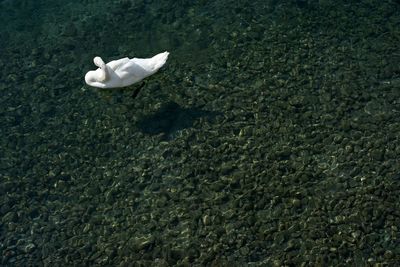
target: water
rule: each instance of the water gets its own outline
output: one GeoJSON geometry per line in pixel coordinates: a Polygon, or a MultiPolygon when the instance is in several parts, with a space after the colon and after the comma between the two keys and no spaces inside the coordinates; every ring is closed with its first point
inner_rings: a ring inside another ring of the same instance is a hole
{"type": "Polygon", "coordinates": [[[400,17],[398,1],[272,1],[90,1],[41,1],[3,0],[0,4],[0,122],[1,126],[0,197],[0,245],[2,266],[339,266],[400,265],[399,224],[400,142],[399,35],[400,17]],[[162,51],[170,51],[167,65],[156,74],[148,78],[137,97],[130,97],[139,84],[120,90],[102,91],[84,84],[84,73],[95,68],[92,62],[94,56],[101,56],[106,62],[123,57],[150,57],[162,51]]]}

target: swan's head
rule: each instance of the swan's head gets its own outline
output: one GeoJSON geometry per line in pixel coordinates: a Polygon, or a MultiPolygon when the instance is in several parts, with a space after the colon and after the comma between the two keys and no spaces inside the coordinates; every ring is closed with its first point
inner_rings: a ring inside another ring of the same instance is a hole
{"type": "Polygon", "coordinates": [[[93,61],[96,66],[99,67],[97,70],[87,72],[85,76],[85,81],[88,85],[92,86],[96,86],[93,84],[100,82],[104,82],[105,78],[104,68],[106,67],[104,61],[99,56],[95,56],[97,57],[94,57],[93,61]],[[103,71],[102,69],[103,67],[103,71]]]}
{"type": "Polygon", "coordinates": [[[97,56],[95,57],[94,57],[93,61],[96,66],[100,68],[102,68],[106,65],[105,64],[101,57],[97,56]]]}

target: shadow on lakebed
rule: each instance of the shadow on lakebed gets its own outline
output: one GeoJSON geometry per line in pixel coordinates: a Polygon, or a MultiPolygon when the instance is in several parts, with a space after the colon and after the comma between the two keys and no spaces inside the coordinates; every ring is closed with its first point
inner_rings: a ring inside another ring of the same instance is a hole
{"type": "Polygon", "coordinates": [[[168,102],[155,112],[151,114],[143,116],[137,123],[139,130],[146,134],[154,135],[163,134],[164,138],[169,140],[173,139],[176,133],[180,130],[192,127],[195,121],[200,118],[204,118],[207,120],[212,121],[217,115],[221,114],[217,112],[208,111],[197,108],[183,108],[178,104],[174,102],[168,102]]]}

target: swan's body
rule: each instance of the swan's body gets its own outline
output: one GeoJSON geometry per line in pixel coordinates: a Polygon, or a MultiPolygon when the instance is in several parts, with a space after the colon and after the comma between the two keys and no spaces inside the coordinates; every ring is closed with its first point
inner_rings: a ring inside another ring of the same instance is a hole
{"type": "Polygon", "coordinates": [[[129,86],[140,81],[145,78],[157,72],[165,63],[169,54],[167,51],[154,56],[151,58],[144,59],[140,58],[134,58],[130,59],[127,57],[112,61],[106,64],[104,62],[100,57],[95,57],[93,61],[95,65],[99,67],[97,70],[87,72],[85,76],[85,82],[90,86],[102,88],[112,88],[129,86]]]}

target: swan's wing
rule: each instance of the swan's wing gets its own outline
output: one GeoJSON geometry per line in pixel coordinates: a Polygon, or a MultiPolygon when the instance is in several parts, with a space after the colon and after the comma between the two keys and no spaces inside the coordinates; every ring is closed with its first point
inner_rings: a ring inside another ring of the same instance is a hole
{"type": "Polygon", "coordinates": [[[153,57],[148,59],[134,58],[129,60],[124,64],[119,66],[119,68],[115,70],[115,73],[118,77],[124,86],[126,86],[137,82],[153,74],[158,71],[158,69],[162,67],[165,63],[168,56],[168,52],[164,52],[157,55],[153,57]]]}
{"type": "Polygon", "coordinates": [[[148,72],[150,72],[154,71],[154,62],[151,58],[147,59],[141,58],[133,58],[132,57],[131,62],[133,62],[139,66],[144,70],[148,72]]]}
{"type": "Polygon", "coordinates": [[[150,72],[144,68],[143,67],[143,66],[138,64],[134,61],[133,60],[129,60],[129,61],[118,69],[118,73],[122,76],[128,76],[126,75],[134,76],[139,78],[143,78],[151,74],[151,72],[150,72]]]}
{"type": "Polygon", "coordinates": [[[134,58],[130,60],[134,62],[150,73],[155,73],[159,69],[165,64],[169,54],[168,52],[164,52],[156,55],[151,58],[134,58]]]}
{"type": "Polygon", "coordinates": [[[115,71],[120,68],[125,64],[129,62],[129,58],[127,57],[120,59],[111,61],[107,63],[108,66],[115,71]]]}

